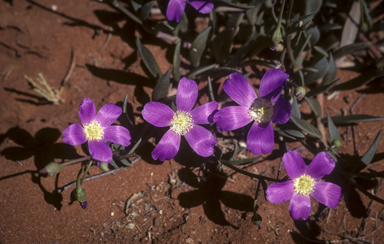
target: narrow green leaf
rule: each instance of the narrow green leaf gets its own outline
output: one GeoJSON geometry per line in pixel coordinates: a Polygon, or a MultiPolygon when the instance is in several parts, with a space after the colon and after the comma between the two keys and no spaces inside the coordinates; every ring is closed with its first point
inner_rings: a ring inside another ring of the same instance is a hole
{"type": "Polygon", "coordinates": [[[128,153],[128,154],[132,154],[137,148],[140,144],[142,140],[142,139],[141,137],[131,149],[128,153]]]}
{"type": "MultiPolygon", "coordinates": [[[[306,48],[310,40],[311,36],[312,35],[308,35],[308,37],[304,40],[305,39],[300,39],[298,45],[295,49],[294,56],[299,57],[301,54],[306,48]]],[[[299,39],[299,36],[298,37],[299,39]]]]}
{"type": "Polygon", "coordinates": [[[332,150],[328,151],[327,152],[328,154],[337,164],[338,160],[335,154],[332,150]]]}
{"type": "Polygon", "coordinates": [[[223,161],[226,163],[233,165],[243,165],[254,162],[262,158],[264,156],[262,155],[260,156],[259,156],[251,158],[242,159],[238,160],[234,160],[230,161],[222,160],[223,161]]]}
{"type": "Polygon", "coordinates": [[[173,78],[177,81],[181,80],[180,79],[180,70],[181,56],[180,54],[181,42],[180,40],[176,43],[175,47],[173,59],[173,78]]]}
{"type": "Polygon", "coordinates": [[[332,119],[328,112],[327,115],[327,122],[330,138],[330,142],[334,141],[335,140],[339,140],[340,142],[340,137],[339,132],[337,128],[332,120],[332,119]]]}
{"type": "Polygon", "coordinates": [[[169,88],[170,84],[170,74],[172,70],[173,69],[169,69],[161,79],[159,79],[153,90],[152,95],[152,100],[155,101],[159,100],[160,99],[165,98],[168,93],[169,88]]]}
{"type": "Polygon", "coordinates": [[[329,58],[327,57],[329,56],[327,52],[327,51],[322,48],[323,47],[317,46],[312,47],[319,53],[325,57],[329,58]]]}
{"type": "MultiPolygon", "coordinates": [[[[252,66],[260,65],[272,68],[276,68],[276,64],[265,60],[248,60],[241,63],[241,67],[252,66]]],[[[231,64],[231,60],[232,60],[231,58],[230,62],[231,64]]]]}
{"type": "Polygon", "coordinates": [[[211,69],[219,65],[215,64],[212,64],[212,65],[205,66],[197,68],[190,72],[187,76],[188,79],[192,79],[194,77],[211,69]]]}
{"type": "Polygon", "coordinates": [[[208,40],[209,34],[210,36],[211,27],[209,27],[204,30],[197,36],[193,42],[191,47],[189,50],[189,58],[191,62],[191,63],[194,67],[198,67],[200,64],[200,60],[203,53],[206,48],[206,47],[208,40]]]}
{"type": "Polygon", "coordinates": [[[331,117],[335,125],[344,126],[355,124],[361,122],[384,121],[384,118],[380,117],[377,117],[369,115],[358,114],[358,115],[337,116],[335,116],[331,117]]]}
{"type": "Polygon", "coordinates": [[[337,91],[338,90],[348,90],[360,87],[361,86],[368,84],[368,83],[377,78],[384,76],[384,71],[377,70],[372,72],[362,74],[355,78],[344,83],[334,87],[333,90],[337,91]]]}
{"type": "Polygon", "coordinates": [[[337,67],[333,57],[332,53],[330,53],[329,66],[329,67],[325,75],[324,76],[323,81],[321,85],[327,85],[331,83],[334,79],[336,77],[337,71],[337,67]]]}
{"type": "Polygon", "coordinates": [[[281,128],[281,130],[290,135],[295,137],[296,138],[305,138],[304,134],[298,130],[286,128],[281,128]]]}
{"type": "Polygon", "coordinates": [[[132,165],[127,159],[123,159],[121,160],[120,161],[120,162],[127,166],[132,166],[132,165]]]}
{"type": "Polygon", "coordinates": [[[127,105],[128,95],[126,95],[124,99],[123,106],[123,113],[127,113],[127,105]]]}
{"type": "Polygon", "coordinates": [[[156,79],[163,77],[160,69],[154,57],[150,51],[142,44],[138,36],[136,39],[136,45],[140,54],[141,58],[151,75],[156,79]]]}
{"type": "Polygon", "coordinates": [[[309,97],[311,96],[315,96],[319,94],[324,93],[330,90],[331,89],[341,81],[341,78],[339,78],[331,83],[331,84],[319,86],[309,91],[309,92],[305,95],[309,97]]]}
{"type": "Polygon", "coordinates": [[[297,99],[294,95],[293,98],[291,113],[292,115],[298,117],[296,118],[301,118],[300,110],[299,109],[297,99]]]}
{"type": "Polygon", "coordinates": [[[156,1],[151,1],[146,3],[142,6],[142,7],[140,11],[140,17],[142,20],[146,20],[147,19],[152,8],[155,2],[156,1]]]}
{"type": "Polygon", "coordinates": [[[296,117],[293,114],[291,117],[292,122],[300,129],[306,132],[310,135],[311,135],[320,139],[322,138],[322,136],[319,130],[315,127],[306,121],[296,117]]]}
{"type": "Polygon", "coordinates": [[[115,169],[119,168],[113,159],[112,158],[109,164],[113,166],[115,169]]]}
{"type": "Polygon", "coordinates": [[[334,59],[337,60],[344,56],[349,55],[347,54],[351,54],[354,52],[362,50],[366,48],[370,45],[370,42],[362,42],[360,43],[355,43],[348,45],[344,46],[337,50],[334,54],[334,59]]]}
{"type": "Polygon", "coordinates": [[[245,10],[253,8],[255,6],[241,5],[232,3],[232,1],[228,0],[216,0],[215,3],[215,8],[217,8],[221,6],[233,7],[234,8],[241,9],[245,10]]]}
{"type": "Polygon", "coordinates": [[[205,74],[206,75],[210,76],[214,78],[219,78],[227,76],[235,72],[241,73],[242,71],[238,69],[229,67],[217,67],[219,68],[214,68],[207,71],[205,74]]]}
{"type": "Polygon", "coordinates": [[[221,63],[225,61],[228,57],[231,51],[234,36],[236,35],[239,29],[238,26],[237,28],[229,29],[220,32],[212,42],[212,46],[211,47],[213,55],[218,63],[221,63]]]}
{"type": "Polygon", "coordinates": [[[236,12],[238,13],[233,13],[228,20],[226,24],[226,29],[230,29],[235,28],[239,26],[245,14],[246,13],[240,12],[236,12]]]}
{"type": "Polygon", "coordinates": [[[314,83],[325,75],[327,71],[329,66],[328,61],[326,58],[327,57],[322,57],[321,59],[316,62],[315,63],[312,67],[318,70],[318,72],[310,72],[306,75],[304,77],[306,86],[314,83]]]}
{"type": "Polygon", "coordinates": [[[362,156],[361,160],[365,165],[369,165],[372,161],[373,157],[374,157],[376,152],[379,145],[380,139],[382,134],[382,130],[380,130],[371,146],[370,147],[363,157],[362,156]]]}
{"type": "Polygon", "coordinates": [[[274,131],[280,135],[292,140],[296,140],[297,139],[293,136],[289,134],[288,134],[284,131],[279,128],[275,127],[274,128],[273,127],[274,131]]]}
{"type": "Polygon", "coordinates": [[[322,109],[320,104],[317,99],[313,98],[305,97],[305,99],[308,104],[311,108],[314,113],[317,117],[322,117],[322,109]]]}

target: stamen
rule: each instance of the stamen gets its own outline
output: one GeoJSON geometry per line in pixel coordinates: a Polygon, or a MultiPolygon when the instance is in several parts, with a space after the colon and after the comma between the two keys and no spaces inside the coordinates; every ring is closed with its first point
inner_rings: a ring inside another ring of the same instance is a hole
{"type": "Polygon", "coordinates": [[[299,177],[294,180],[294,187],[295,193],[303,195],[309,195],[314,189],[315,180],[311,177],[309,175],[305,175],[305,174],[299,177]]]}
{"type": "Polygon", "coordinates": [[[99,140],[103,139],[103,135],[104,135],[103,129],[99,123],[97,122],[92,121],[84,126],[84,131],[88,140],[99,140]]]}
{"type": "Polygon", "coordinates": [[[249,110],[249,114],[252,118],[254,120],[259,123],[267,123],[271,121],[274,113],[274,108],[272,104],[269,100],[262,98],[257,98],[252,104],[249,110]]]}
{"type": "Polygon", "coordinates": [[[173,117],[171,121],[171,124],[170,129],[176,133],[180,135],[183,135],[189,131],[193,126],[192,116],[187,112],[183,111],[177,111],[173,117]]]}

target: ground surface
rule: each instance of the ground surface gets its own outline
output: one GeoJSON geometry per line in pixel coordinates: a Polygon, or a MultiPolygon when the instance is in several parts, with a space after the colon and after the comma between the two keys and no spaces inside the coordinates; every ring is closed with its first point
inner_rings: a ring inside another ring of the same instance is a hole
{"type": "MultiPolygon", "coordinates": [[[[98,109],[106,103],[116,103],[121,105],[125,95],[129,95],[130,113],[135,114],[135,124],[143,123],[139,118],[143,104],[149,101],[153,85],[140,64],[140,58],[134,49],[134,23],[109,17],[108,12],[116,11],[105,4],[94,1],[73,1],[55,0],[23,1],[0,1],[0,68],[2,73],[0,95],[0,243],[80,243],[93,242],[195,243],[301,243],[313,240],[320,244],[324,240],[339,242],[348,237],[356,237],[368,220],[365,239],[375,243],[382,243],[384,235],[380,229],[384,222],[384,213],[382,204],[374,203],[368,219],[365,210],[371,202],[366,196],[355,194],[345,185],[341,204],[334,210],[325,209],[312,199],[312,213],[307,222],[294,221],[289,217],[288,202],[274,205],[266,201],[261,190],[258,213],[264,218],[260,229],[251,222],[253,200],[258,182],[226,168],[206,176],[196,168],[184,163],[183,155],[160,164],[152,161],[148,153],[154,147],[141,151],[143,159],[123,171],[84,183],[89,205],[84,211],[78,203],[70,204],[70,188],[60,194],[54,192],[55,186],[60,187],[75,180],[80,166],[76,165],[65,168],[58,177],[39,177],[36,171],[51,161],[59,162],[84,155],[80,146],[74,148],[63,143],[61,133],[69,124],[79,122],[77,113],[80,102],[86,97],[92,98],[98,109]],[[72,48],[75,55],[75,67],[60,93],[64,103],[58,105],[46,104],[29,86],[23,75],[36,79],[41,72],[53,88],[59,88],[70,67],[72,48]],[[115,29],[108,44],[104,46],[110,25],[115,29]],[[348,208],[345,195],[350,199],[348,208]]],[[[356,126],[356,143],[360,157],[366,152],[379,130],[383,128],[384,122],[371,122],[356,126]]],[[[264,159],[245,168],[249,172],[275,177],[281,160],[281,150],[276,143],[274,152],[264,159]]],[[[384,94],[380,92],[366,95],[356,107],[354,112],[384,117],[384,94]]],[[[353,102],[362,95],[357,91],[347,91],[324,103],[324,111],[333,115],[345,108],[348,112],[353,102]]],[[[153,40],[143,42],[155,56],[163,73],[171,68],[165,43],[153,40]]],[[[344,141],[338,153],[353,155],[353,143],[344,141]]],[[[352,71],[339,71],[337,76],[346,81],[359,74],[352,71]]],[[[314,155],[304,149],[299,151],[306,159],[312,159],[314,155]]],[[[382,159],[371,168],[383,171],[384,164],[382,159]]],[[[300,143],[287,143],[290,150],[299,147],[300,143]]],[[[97,167],[91,167],[90,175],[101,173],[97,167]]],[[[384,140],[381,139],[378,152],[384,153],[384,140]]],[[[310,108],[304,105],[300,110],[309,115],[310,108]]],[[[377,196],[384,198],[384,187],[377,196]]],[[[339,131],[346,136],[346,126],[339,131]]],[[[207,81],[201,81],[199,88],[204,87],[207,81]]],[[[376,194],[376,188],[368,190],[376,194]]],[[[283,169],[280,176],[287,175],[283,169]]]]}

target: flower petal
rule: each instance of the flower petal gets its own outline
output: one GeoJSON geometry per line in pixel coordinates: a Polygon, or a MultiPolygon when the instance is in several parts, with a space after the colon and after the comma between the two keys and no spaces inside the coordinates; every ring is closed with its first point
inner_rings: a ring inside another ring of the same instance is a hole
{"type": "Polygon", "coordinates": [[[148,102],[150,103],[145,104],[142,113],[143,118],[149,123],[157,127],[164,127],[169,126],[172,119],[175,114],[171,108],[164,104],[159,102],[148,102]]]}
{"type": "Polygon", "coordinates": [[[184,12],[185,7],[186,3],[186,0],[170,0],[167,8],[166,15],[168,20],[173,21],[179,22],[181,19],[184,12]]]}
{"type": "Polygon", "coordinates": [[[294,193],[294,188],[292,179],[288,181],[282,182],[280,183],[276,183],[269,185],[266,191],[266,197],[268,201],[275,204],[284,202],[289,200],[293,197],[294,193]]]}
{"type": "Polygon", "coordinates": [[[196,82],[193,80],[188,80],[187,78],[183,77],[180,81],[178,87],[176,97],[176,102],[177,110],[180,111],[180,110],[188,112],[193,108],[196,102],[198,94],[198,88],[196,82]]]}
{"type": "Polygon", "coordinates": [[[63,141],[68,144],[71,145],[79,145],[85,143],[87,140],[87,138],[83,128],[81,125],[76,123],[71,125],[66,129],[63,132],[63,141]]]}
{"type": "Polygon", "coordinates": [[[212,2],[213,1],[207,0],[190,0],[189,3],[197,10],[201,13],[204,14],[208,14],[212,10],[214,6],[212,2]]]}
{"type": "Polygon", "coordinates": [[[212,102],[207,103],[193,109],[190,113],[191,114],[193,123],[198,124],[209,124],[213,122],[212,117],[213,112],[218,109],[218,104],[216,101],[212,101],[212,102]]]}
{"type": "Polygon", "coordinates": [[[180,138],[182,137],[171,130],[168,130],[163,136],[155,148],[152,152],[152,158],[155,160],[161,160],[159,161],[169,160],[175,157],[179,149],[180,145],[180,138]]]}
{"type": "Polygon", "coordinates": [[[274,145],[274,134],[273,129],[271,123],[264,123],[260,124],[256,122],[252,125],[252,126],[248,133],[247,138],[247,147],[249,151],[256,155],[262,154],[266,154],[270,153],[273,149],[274,145]]]}
{"type": "Polygon", "coordinates": [[[320,182],[316,182],[314,186],[314,190],[311,194],[317,201],[329,207],[334,208],[339,204],[339,200],[341,196],[341,187],[335,184],[329,182],[325,182],[319,181],[320,182]]]}
{"type": "Polygon", "coordinates": [[[229,106],[231,107],[227,107],[223,108],[216,113],[213,118],[214,122],[216,122],[216,126],[219,131],[229,131],[237,129],[242,127],[246,125],[252,121],[252,119],[248,112],[248,108],[247,107],[237,106],[229,106]]]}
{"type": "Polygon", "coordinates": [[[276,102],[274,106],[274,114],[272,118],[272,121],[277,124],[285,124],[291,117],[291,112],[292,106],[290,102],[285,98],[283,97],[279,97],[276,102]]]}
{"type": "Polygon", "coordinates": [[[108,141],[119,144],[126,147],[130,145],[131,144],[130,140],[131,140],[130,132],[125,127],[121,126],[111,126],[104,129],[104,136],[103,140],[108,141]]]}
{"type": "Polygon", "coordinates": [[[335,162],[333,160],[328,154],[328,153],[324,151],[319,153],[318,153],[312,161],[308,166],[305,173],[307,174],[316,180],[318,180],[322,178],[326,175],[330,174],[333,170],[335,166],[335,162]]]}
{"type": "Polygon", "coordinates": [[[271,101],[273,103],[275,102],[278,97],[279,97],[282,90],[282,88],[289,76],[288,74],[284,73],[284,71],[280,69],[269,69],[264,75],[261,80],[259,91],[259,95],[260,97],[264,97],[271,101]]]}
{"type": "Polygon", "coordinates": [[[204,128],[204,127],[194,124],[191,130],[187,132],[184,136],[187,141],[194,151],[199,155],[203,157],[207,157],[212,155],[215,151],[213,149],[217,141],[216,139],[211,132],[204,128]]]}
{"type": "Polygon", "coordinates": [[[294,194],[291,200],[289,205],[289,209],[291,216],[294,220],[306,220],[309,216],[311,209],[311,204],[309,195],[294,194]]]}
{"type": "Polygon", "coordinates": [[[231,74],[230,74],[228,79],[223,83],[223,87],[224,91],[228,94],[231,99],[240,105],[249,108],[257,97],[257,96],[253,88],[245,78],[239,73],[233,73],[231,74]]]}
{"type": "Polygon", "coordinates": [[[82,102],[79,107],[79,116],[83,125],[87,124],[92,121],[95,117],[96,113],[96,108],[93,102],[90,98],[85,98],[82,102]]]}
{"type": "Polygon", "coordinates": [[[107,162],[105,163],[109,163],[111,161],[112,157],[112,152],[109,146],[102,140],[96,141],[98,140],[89,140],[88,143],[89,150],[91,157],[97,160],[107,162]]]}
{"type": "Polygon", "coordinates": [[[110,103],[106,104],[98,111],[94,121],[96,121],[102,126],[100,127],[105,127],[109,126],[117,120],[122,113],[122,108],[114,104],[110,103]]]}
{"type": "Polygon", "coordinates": [[[292,180],[293,180],[299,177],[304,174],[306,169],[306,165],[303,159],[300,154],[296,151],[291,150],[284,154],[282,159],[287,173],[292,180]]]}

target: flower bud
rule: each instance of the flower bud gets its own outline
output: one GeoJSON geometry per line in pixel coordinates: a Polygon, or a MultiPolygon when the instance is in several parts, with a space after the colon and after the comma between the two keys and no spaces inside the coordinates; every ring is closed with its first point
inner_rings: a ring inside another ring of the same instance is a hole
{"type": "Polygon", "coordinates": [[[338,140],[336,139],[332,141],[332,147],[335,148],[339,148],[341,146],[341,142],[338,140]]]}
{"type": "Polygon", "coordinates": [[[276,46],[274,47],[278,46],[279,42],[280,43],[282,39],[282,34],[280,29],[280,25],[278,25],[274,33],[273,34],[272,38],[273,46],[276,46]]]}
{"type": "Polygon", "coordinates": [[[306,91],[304,87],[300,86],[296,87],[295,91],[295,95],[298,100],[302,100],[306,94],[306,91]]]}
{"type": "Polygon", "coordinates": [[[80,202],[81,207],[84,209],[87,207],[88,203],[87,201],[83,201],[85,202],[80,202]]]}
{"type": "Polygon", "coordinates": [[[108,172],[109,170],[108,164],[104,162],[100,162],[99,167],[102,171],[108,172]]]}
{"type": "Polygon", "coordinates": [[[260,227],[262,223],[262,218],[259,214],[255,213],[254,214],[252,217],[252,222],[256,225],[258,225],[260,227]]]}
{"type": "Polygon", "coordinates": [[[85,209],[87,207],[88,203],[86,199],[86,192],[85,190],[81,188],[81,186],[79,187],[75,187],[77,188],[73,190],[71,194],[72,195],[72,199],[76,201],[79,201],[82,208],[85,209]]]}
{"type": "Polygon", "coordinates": [[[52,176],[60,172],[62,168],[62,167],[59,163],[53,162],[51,162],[51,163],[45,166],[45,168],[40,170],[39,173],[42,174],[49,174],[47,175],[52,176]]]}

